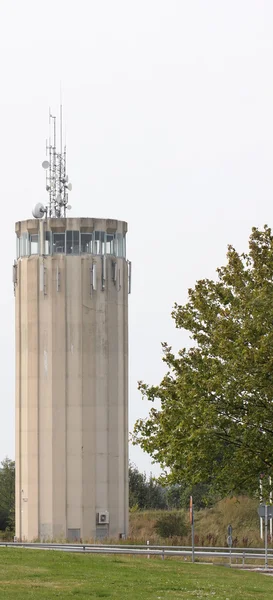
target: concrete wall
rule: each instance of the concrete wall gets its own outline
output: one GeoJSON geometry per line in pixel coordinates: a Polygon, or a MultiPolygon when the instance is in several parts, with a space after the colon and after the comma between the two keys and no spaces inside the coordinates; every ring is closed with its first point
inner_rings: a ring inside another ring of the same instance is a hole
{"type": "MultiPolygon", "coordinates": [[[[36,255],[19,259],[17,264],[16,305],[16,537],[27,540],[66,538],[77,530],[83,540],[106,534],[114,537],[127,532],[128,524],[128,266],[125,259],[87,255],[36,255]],[[96,524],[96,513],[108,510],[110,518],[109,528],[96,524]],[[96,265],[96,291],[92,286],[92,268],[96,265]],[[106,273],[105,289],[102,289],[103,260],[106,273]],[[117,281],[113,281],[113,263],[117,264],[117,281]]],[[[51,225],[79,229],[85,219],[51,220],[51,225]]],[[[16,224],[17,235],[26,230],[34,232],[38,222],[33,220],[16,224]]],[[[105,231],[110,223],[115,223],[116,229],[125,229],[122,222],[100,222],[94,226],[105,231]]]]}

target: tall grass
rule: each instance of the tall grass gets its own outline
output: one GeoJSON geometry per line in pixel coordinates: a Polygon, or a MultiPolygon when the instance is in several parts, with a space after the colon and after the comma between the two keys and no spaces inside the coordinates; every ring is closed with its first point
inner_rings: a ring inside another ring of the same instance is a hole
{"type": "MultiPolygon", "coordinates": [[[[195,512],[195,541],[197,545],[210,546],[223,546],[227,545],[227,528],[230,523],[233,528],[233,545],[246,547],[263,546],[264,542],[260,539],[259,526],[259,519],[257,511],[258,505],[257,500],[246,497],[239,497],[237,498],[227,498],[220,501],[212,508],[200,510],[195,512]]],[[[175,537],[164,540],[157,535],[154,527],[159,515],[167,511],[152,511],[144,511],[134,512],[130,514],[130,525],[129,538],[132,543],[145,543],[148,539],[151,544],[156,544],[165,543],[177,545],[191,545],[191,534],[180,538],[175,537]]],[[[186,510],[185,519],[190,519],[186,510]]],[[[269,545],[273,547],[270,538],[269,545]]]]}

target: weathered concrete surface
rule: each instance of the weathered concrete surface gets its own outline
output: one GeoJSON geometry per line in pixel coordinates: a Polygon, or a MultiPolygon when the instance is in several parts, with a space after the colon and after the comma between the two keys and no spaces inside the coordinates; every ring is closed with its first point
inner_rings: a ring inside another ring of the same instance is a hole
{"type": "MultiPolygon", "coordinates": [[[[70,530],[78,530],[82,539],[94,538],[104,529],[95,522],[98,511],[109,511],[109,527],[104,531],[113,538],[127,533],[128,525],[128,267],[125,259],[87,255],[60,255],[46,256],[41,255],[19,258],[17,267],[16,302],[16,537],[23,540],[67,538],[70,530]],[[92,286],[92,268],[96,265],[96,291],[92,286]],[[105,289],[102,289],[102,271],[105,266],[105,289]],[[114,263],[117,276],[113,279],[114,263]]],[[[53,219],[52,228],[59,226],[69,229],[91,229],[126,232],[128,226],[121,222],[109,220],[96,222],[92,219],[53,219]]],[[[16,233],[37,231],[37,221],[31,220],[16,224],[16,233]]]]}

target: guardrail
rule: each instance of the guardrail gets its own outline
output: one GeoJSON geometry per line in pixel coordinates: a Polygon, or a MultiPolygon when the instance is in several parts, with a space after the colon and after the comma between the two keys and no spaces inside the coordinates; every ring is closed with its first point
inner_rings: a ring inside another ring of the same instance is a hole
{"type": "MultiPolygon", "coordinates": [[[[137,544],[118,544],[88,543],[77,543],[68,542],[70,543],[56,542],[20,542],[0,541],[0,546],[19,547],[31,547],[35,548],[40,547],[48,547],[52,548],[57,547],[66,547],[71,548],[71,547],[80,549],[85,548],[99,548],[104,549],[109,548],[142,549],[175,550],[191,551],[192,546],[188,545],[159,545],[137,544]]],[[[197,546],[196,544],[195,549],[198,551],[209,551],[213,552],[217,551],[234,552],[249,552],[264,553],[264,547],[232,547],[230,548],[226,546],[197,546]]],[[[268,551],[273,553],[273,548],[268,551]]]]}
{"type": "MultiPolygon", "coordinates": [[[[169,556],[192,557],[192,550],[190,546],[160,546],[130,545],[105,545],[87,544],[35,543],[13,542],[0,542],[0,547],[11,547],[9,548],[21,547],[30,549],[53,550],[68,552],[102,554],[118,554],[131,555],[154,556],[159,556],[163,559],[169,556]]],[[[265,558],[265,553],[263,548],[243,548],[209,547],[200,547],[195,547],[195,556],[206,558],[228,558],[231,562],[231,559],[241,559],[244,566],[245,560],[250,558],[264,560],[265,558]]],[[[273,560],[273,551],[270,550],[267,556],[268,560],[273,560]]]]}

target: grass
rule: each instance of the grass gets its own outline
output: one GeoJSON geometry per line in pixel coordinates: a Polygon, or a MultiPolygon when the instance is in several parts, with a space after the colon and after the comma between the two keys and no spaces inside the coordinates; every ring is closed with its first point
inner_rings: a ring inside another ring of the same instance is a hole
{"type": "MultiPolygon", "coordinates": [[[[211,508],[198,511],[195,512],[195,523],[196,545],[205,546],[226,545],[227,531],[228,524],[232,524],[233,528],[233,536],[234,546],[249,547],[256,547],[263,546],[263,541],[260,540],[259,529],[259,520],[257,512],[258,502],[257,500],[245,497],[227,498],[217,503],[211,508]]],[[[138,511],[130,513],[130,527],[129,538],[131,542],[145,543],[149,540],[150,544],[167,543],[191,545],[191,537],[190,530],[188,535],[183,538],[162,540],[156,535],[154,527],[156,521],[164,511],[138,511]]],[[[185,521],[189,523],[189,516],[188,511],[185,511],[185,521]]],[[[268,546],[272,547],[270,541],[268,546]]]]}
{"type": "Polygon", "coordinates": [[[81,600],[104,598],[120,600],[186,600],[210,598],[216,600],[272,600],[273,590],[273,578],[258,573],[232,570],[225,567],[219,567],[186,563],[178,559],[170,559],[163,561],[158,558],[148,560],[144,557],[83,555],[52,551],[0,548],[0,600],[65,599],[73,598],[81,600]]]}

